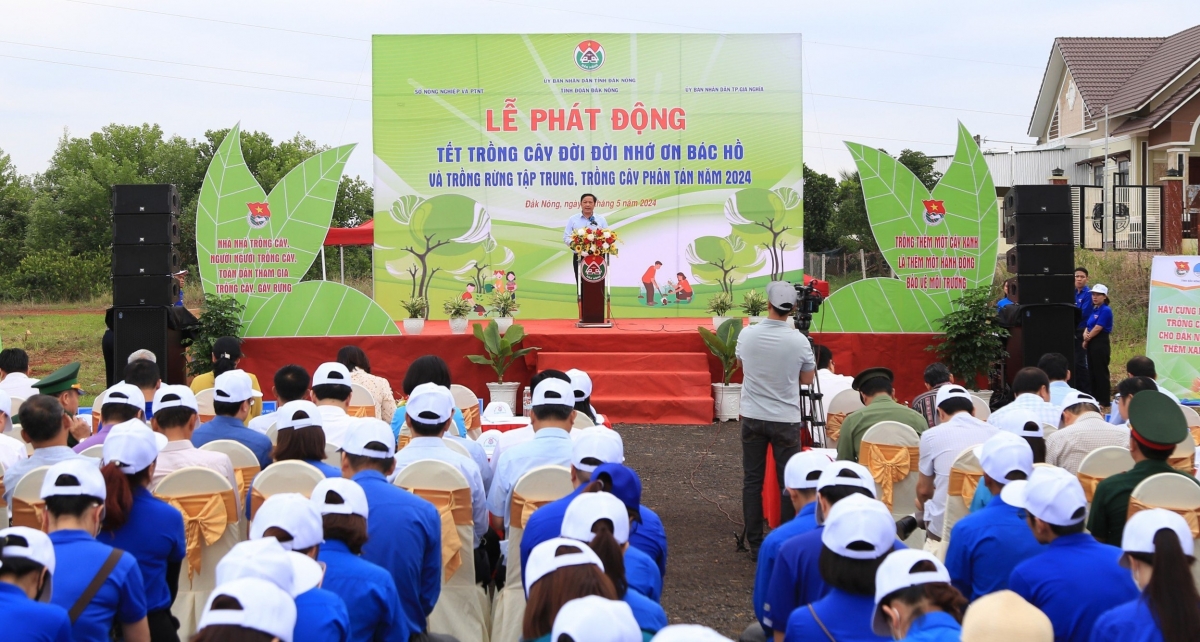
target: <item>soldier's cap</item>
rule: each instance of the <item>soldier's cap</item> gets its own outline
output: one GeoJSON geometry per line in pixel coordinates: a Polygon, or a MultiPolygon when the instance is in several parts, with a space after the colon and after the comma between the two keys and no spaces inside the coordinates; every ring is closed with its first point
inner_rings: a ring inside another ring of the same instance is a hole
{"type": "Polygon", "coordinates": [[[72,362],[58,369],[49,375],[42,378],[33,385],[42,394],[55,395],[70,389],[78,390],[83,394],[84,392],[78,383],[78,375],[81,363],[77,362],[72,362]]]}
{"type": "Polygon", "coordinates": [[[852,383],[852,389],[858,391],[865,382],[871,379],[882,377],[892,381],[895,379],[893,373],[890,369],[882,367],[871,367],[862,371],[855,376],[852,383]]]}
{"type": "Polygon", "coordinates": [[[1173,447],[1188,437],[1189,433],[1186,419],[1179,404],[1166,395],[1156,390],[1144,390],[1137,393],[1130,402],[1128,410],[1129,422],[1135,440],[1152,449],[1165,450],[1173,447]]]}

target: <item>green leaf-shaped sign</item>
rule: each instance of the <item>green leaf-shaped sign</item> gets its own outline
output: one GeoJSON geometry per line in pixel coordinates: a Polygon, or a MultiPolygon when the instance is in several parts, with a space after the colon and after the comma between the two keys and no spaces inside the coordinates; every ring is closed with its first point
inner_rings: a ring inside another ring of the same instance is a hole
{"type": "Polygon", "coordinates": [[[996,192],[982,153],[968,131],[959,123],[957,151],[950,166],[931,194],[909,169],[884,152],[854,143],[846,143],[859,169],[868,216],[877,243],[898,279],[866,279],[838,290],[830,297],[813,327],[821,331],[862,332],[936,332],[936,320],[952,309],[952,304],[965,290],[992,282],[998,251],[999,222],[996,192]]]}
{"type": "Polygon", "coordinates": [[[335,282],[319,281],[308,281],[296,285],[290,293],[273,295],[253,312],[245,315],[244,337],[310,336],[337,336],[399,334],[396,324],[385,311],[366,295],[355,289],[335,282]]]}

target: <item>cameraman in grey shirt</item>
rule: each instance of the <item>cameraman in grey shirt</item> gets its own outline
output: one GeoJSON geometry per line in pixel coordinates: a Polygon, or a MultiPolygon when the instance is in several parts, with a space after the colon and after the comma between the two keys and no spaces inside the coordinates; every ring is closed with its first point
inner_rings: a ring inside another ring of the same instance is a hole
{"type": "MultiPolygon", "coordinates": [[[[787,323],[798,299],[792,283],[774,280],[766,288],[769,305],[768,318],[745,329],[739,338],[735,352],[744,371],[741,398],[743,469],[743,516],[752,559],[757,560],[758,549],[763,539],[763,518],[762,493],[768,444],[773,450],[780,490],[784,493],[783,473],[787,462],[800,448],[801,415],[799,385],[813,383],[817,365],[808,338],[787,323]]],[[[781,500],[783,522],[792,519],[794,512],[790,499],[784,495],[781,500]]]]}

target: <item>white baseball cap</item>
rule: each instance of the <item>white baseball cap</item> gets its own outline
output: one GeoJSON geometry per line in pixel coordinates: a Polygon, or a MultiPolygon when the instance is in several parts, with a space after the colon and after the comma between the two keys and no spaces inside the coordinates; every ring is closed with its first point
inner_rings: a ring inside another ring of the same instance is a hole
{"type": "Polygon", "coordinates": [[[574,391],[570,383],[554,377],[547,377],[537,384],[533,392],[531,406],[536,407],[546,405],[574,406],[574,391]]]}
{"type": "Polygon", "coordinates": [[[873,498],[877,496],[875,481],[869,471],[861,465],[853,462],[845,461],[836,461],[827,466],[822,472],[818,480],[816,487],[818,491],[831,486],[848,486],[866,489],[873,498]]]}
{"type": "Polygon", "coordinates": [[[103,502],[106,498],[106,484],[95,459],[87,458],[72,458],[55,464],[47,471],[41,487],[40,498],[44,499],[54,496],[88,496],[103,502]]]}
{"type": "Polygon", "coordinates": [[[938,387],[935,399],[935,407],[940,406],[942,402],[952,398],[963,398],[973,402],[973,397],[965,388],[959,385],[951,384],[938,387]]]}
{"type": "Polygon", "coordinates": [[[893,552],[887,556],[876,571],[875,586],[875,605],[872,623],[872,628],[875,634],[890,638],[891,632],[888,620],[882,609],[882,602],[888,595],[906,588],[933,583],[952,583],[947,568],[933,555],[921,549],[901,549],[893,552]],[[920,562],[931,562],[936,570],[914,572],[912,568],[920,562]]]}
{"type": "Polygon", "coordinates": [[[607,463],[615,463],[620,464],[624,462],[624,455],[623,440],[619,433],[610,429],[597,427],[596,429],[585,429],[585,433],[573,442],[572,465],[578,470],[592,473],[599,464],[593,464],[583,463],[587,459],[596,459],[600,464],[607,463]]]}
{"type": "Polygon", "coordinates": [[[185,407],[197,412],[199,408],[193,391],[187,385],[161,385],[155,392],[152,409],[157,410],[174,407],[185,407]]]}
{"type": "Polygon", "coordinates": [[[161,450],[166,446],[168,441],[165,435],[154,431],[139,419],[131,419],[112,427],[102,446],[102,464],[115,463],[124,474],[133,474],[146,469],[156,460],[161,450]]]}
{"type": "MultiPolygon", "coordinates": [[[[1179,540],[1183,553],[1189,557],[1194,555],[1194,542],[1188,522],[1179,514],[1162,508],[1153,508],[1137,512],[1128,519],[1124,528],[1121,545],[1122,550],[1129,553],[1142,553],[1151,555],[1155,553],[1154,538],[1159,531],[1165,529],[1173,531],[1179,540]]],[[[1121,565],[1128,567],[1128,560],[1122,556],[1121,565]]]]}
{"type": "Polygon", "coordinates": [[[593,388],[592,381],[588,373],[578,369],[572,369],[565,372],[570,377],[575,399],[577,401],[591,397],[593,388]]]}
{"type": "Polygon", "coordinates": [[[711,628],[695,624],[678,624],[668,626],[662,629],[652,638],[652,642],[732,642],[730,639],[720,634],[711,628]]]}
{"type": "Polygon", "coordinates": [[[144,396],[140,389],[131,384],[123,383],[118,383],[109,388],[102,393],[103,397],[103,402],[100,407],[106,405],[119,403],[132,406],[140,410],[144,410],[145,406],[145,401],[144,396]]]}
{"type": "Polygon", "coordinates": [[[821,540],[824,545],[835,553],[848,558],[864,560],[880,558],[892,550],[896,536],[895,520],[882,502],[856,493],[835,503],[825,520],[821,540]]]}
{"type": "Polygon", "coordinates": [[[593,524],[602,519],[609,519],[613,525],[613,534],[618,544],[628,543],[630,529],[628,511],[624,503],[614,495],[606,492],[586,492],[578,495],[569,504],[564,515],[561,530],[562,537],[590,543],[596,535],[592,532],[593,524]]]}
{"type": "Polygon", "coordinates": [[[327,362],[321,364],[314,373],[311,385],[314,387],[320,385],[339,385],[349,387],[352,385],[350,373],[346,366],[338,362],[327,362]]]}
{"type": "Polygon", "coordinates": [[[1015,471],[1023,472],[1027,479],[1033,472],[1033,456],[1032,449],[1028,442],[1012,433],[1002,431],[995,434],[982,444],[975,447],[973,451],[986,475],[1004,486],[1010,482],[1006,476],[1015,471]]]}
{"type": "Polygon", "coordinates": [[[250,539],[262,539],[266,530],[272,527],[280,528],[292,536],[292,541],[280,543],[286,550],[304,550],[323,543],[323,523],[320,515],[309,499],[298,493],[279,493],[267,498],[255,515],[250,527],[250,539]]]}
{"type": "Polygon", "coordinates": [[[598,556],[588,545],[576,540],[558,537],[550,539],[535,546],[530,553],[529,558],[523,561],[525,580],[525,593],[528,598],[530,589],[539,579],[561,568],[591,564],[603,571],[604,565],[598,556]],[[564,546],[576,549],[576,552],[557,555],[557,550],[564,546]]]}
{"type": "Polygon", "coordinates": [[[410,395],[406,405],[406,415],[414,421],[419,421],[426,424],[445,424],[453,415],[455,407],[453,395],[448,388],[432,383],[424,383],[415,387],[410,395]]]}
{"type": "Polygon", "coordinates": [[[239,542],[217,563],[215,579],[218,585],[244,578],[255,578],[268,581],[294,598],[318,586],[323,576],[323,569],[317,561],[303,554],[285,549],[273,536],[239,542]]]}
{"type": "Polygon", "coordinates": [[[347,430],[340,449],[349,454],[383,459],[394,457],[396,438],[389,425],[381,420],[373,418],[363,418],[351,423],[347,430]],[[377,450],[366,448],[367,444],[377,442],[385,446],[387,450],[377,450]]]}
{"type": "Polygon", "coordinates": [[[787,311],[791,311],[795,306],[797,298],[797,293],[794,284],[784,281],[771,281],[766,287],[766,293],[770,305],[780,310],[787,311]]]}
{"type": "Polygon", "coordinates": [[[811,450],[797,453],[790,458],[785,466],[784,479],[786,488],[798,490],[809,490],[816,489],[822,472],[833,462],[828,456],[815,451],[811,450]]]}
{"type": "Polygon", "coordinates": [[[364,518],[369,518],[369,506],[363,489],[354,481],[343,478],[327,478],[320,481],[313,489],[310,500],[317,512],[322,515],[332,514],[349,515],[358,515],[364,518]]]}
{"type": "Polygon", "coordinates": [[[239,369],[235,369],[226,372],[216,377],[213,387],[214,391],[213,396],[214,402],[239,403],[255,397],[262,397],[262,393],[253,389],[252,381],[247,373],[239,369]]]}
{"type": "Polygon", "coordinates": [[[610,600],[597,595],[591,595],[569,601],[560,609],[555,618],[550,639],[557,640],[563,635],[567,635],[575,642],[642,642],[642,633],[629,604],[620,600],[610,600]]]}
{"type": "Polygon", "coordinates": [[[1027,481],[1014,481],[1006,485],[1001,494],[1003,501],[1012,506],[1025,509],[1035,517],[1053,525],[1062,526],[1070,526],[1082,522],[1086,515],[1087,502],[1082,488],[1077,478],[1062,468],[1052,467],[1036,467],[1027,481]]]}
{"type": "Polygon", "coordinates": [[[39,564],[46,568],[49,574],[44,588],[38,599],[39,602],[47,603],[51,601],[53,588],[52,584],[56,563],[56,558],[53,545],[47,534],[39,530],[21,526],[16,526],[0,530],[0,557],[11,558],[24,558],[39,564]]]}
{"type": "Polygon", "coordinates": [[[198,625],[198,630],[215,625],[237,626],[261,632],[279,639],[283,642],[291,642],[298,614],[293,598],[268,581],[255,578],[244,578],[220,585],[211,593],[198,625]],[[213,602],[222,595],[236,599],[242,608],[238,610],[223,609],[217,610],[212,609],[213,602]]]}
{"type": "Polygon", "coordinates": [[[1084,403],[1090,404],[1094,406],[1096,412],[1101,412],[1101,406],[1097,399],[1093,396],[1074,389],[1071,389],[1066,395],[1059,406],[1058,410],[1060,414],[1068,408],[1072,406],[1084,403]]]}
{"type": "Polygon", "coordinates": [[[1109,291],[1107,286],[1100,284],[1096,284],[1090,288],[1091,292],[1095,294],[1101,294],[1107,296],[1109,291]]]}
{"type": "Polygon", "coordinates": [[[1025,437],[1040,437],[1045,435],[1039,418],[1033,411],[1022,409],[1013,409],[1013,411],[1002,415],[992,423],[1002,431],[1013,435],[1025,437]],[[1030,423],[1036,424],[1032,430],[1026,430],[1030,423]]]}
{"type": "Polygon", "coordinates": [[[313,402],[305,400],[295,400],[287,403],[278,409],[276,422],[277,430],[297,429],[305,427],[323,427],[323,418],[317,406],[313,402]],[[296,418],[295,414],[304,413],[308,417],[296,418]]]}
{"type": "Polygon", "coordinates": [[[11,396],[6,392],[0,389],[0,413],[3,413],[7,415],[11,415],[11,396]]]}

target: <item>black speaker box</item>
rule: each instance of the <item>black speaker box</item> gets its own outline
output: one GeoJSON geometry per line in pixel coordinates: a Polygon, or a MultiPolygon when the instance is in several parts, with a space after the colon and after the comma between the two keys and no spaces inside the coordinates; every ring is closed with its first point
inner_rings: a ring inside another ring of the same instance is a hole
{"type": "Polygon", "coordinates": [[[186,384],[186,377],[184,348],[181,343],[182,333],[172,321],[173,309],[166,307],[115,307],[113,311],[114,352],[113,357],[113,381],[124,380],[124,369],[130,354],[138,350],[147,349],[153,352],[164,384],[186,384]]]}
{"type": "Polygon", "coordinates": [[[1060,353],[1066,356],[1069,364],[1074,364],[1074,331],[1078,323],[1079,311],[1074,305],[1022,305],[1020,311],[1022,334],[1022,343],[1021,347],[1024,367],[1036,366],[1042,355],[1049,353],[1060,353]]]}
{"type": "Polygon", "coordinates": [[[1049,304],[1065,304],[1074,305],[1074,281],[1073,274],[1062,274],[1058,275],[1017,275],[1017,301],[1024,305],[1049,304]]]}
{"type": "Polygon", "coordinates": [[[112,185],[111,196],[113,215],[130,214],[173,214],[178,215],[180,210],[180,199],[176,186],[172,184],[135,184],[131,185],[112,185]]]}
{"type": "Polygon", "coordinates": [[[113,251],[112,270],[114,276],[132,276],[174,274],[181,269],[181,256],[173,245],[138,245],[134,246],[116,246],[113,251]]]}
{"type": "Polygon", "coordinates": [[[1037,216],[1014,216],[1006,218],[1005,235],[1006,242],[1010,244],[1074,244],[1073,215],[1066,213],[1060,214],[1045,214],[1037,216]]]}
{"type": "Polygon", "coordinates": [[[1018,245],[1009,249],[1006,254],[1007,272],[1020,275],[1062,275],[1069,274],[1073,276],[1074,264],[1073,247],[1069,243],[1058,245],[1018,245]]]}
{"type": "Polygon", "coordinates": [[[177,280],[169,274],[144,276],[113,276],[113,306],[118,307],[143,306],[172,306],[178,299],[180,285],[177,280]]]}
{"type": "Polygon", "coordinates": [[[1069,185],[1018,185],[1012,187],[1006,195],[1004,201],[1004,213],[1006,217],[1048,213],[1061,214],[1068,214],[1072,211],[1071,202],[1071,189],[1069,185]]]}
{"type": "Polygon", "coordinates": [[[113,237],[113,245],[162,245],[179,243],[180,233],[178,217],[172,214],[159,214],[143,215],[119,214],[114,216],[113,237]]]}

